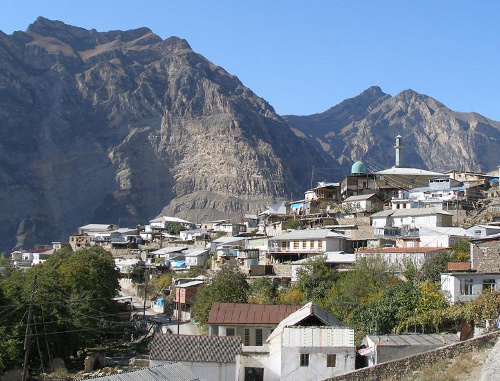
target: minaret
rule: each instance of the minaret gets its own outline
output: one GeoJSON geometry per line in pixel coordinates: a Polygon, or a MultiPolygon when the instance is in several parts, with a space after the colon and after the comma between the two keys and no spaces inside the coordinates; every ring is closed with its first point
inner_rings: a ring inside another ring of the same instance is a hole
{"type": "Polygon", "coordinates": [[[401,167],[402,163],[401,162],[401,150],[403,146],[402,140],[402,136],[400,135],[399,134],[396,138],[395,146],[394,147],[396,151],[396,155],[395,166],[396,168],[401,167]]]}

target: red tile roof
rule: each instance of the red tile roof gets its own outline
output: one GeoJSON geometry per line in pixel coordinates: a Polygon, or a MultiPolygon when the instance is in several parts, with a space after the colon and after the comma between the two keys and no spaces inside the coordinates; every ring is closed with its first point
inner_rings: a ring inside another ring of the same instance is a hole
{"type": "Polygon", "coordinates": [[[286,305],[262,305],[254,304],[232,303],[227,303],[213,302],[208,319],[208,324],[227,325],[244,325],[267,326],[273,327],[278,325],[281,321],[292,313],[300,309],[300,306],[286,305]]]}
{"type": "Polygon", "coordinates": [[[470,262],[448,262],[447,265],[447,271],[469,271],[471,270],[471,266],[470,262]]]}
{"type": "Polygon", "coordinates": [[[448,248],[436,247],[414,247],[412,248],[389,248],[371,249],[367,249],[359,250],[356,252],[361,253],[371,253],[375,254],[380,253],[424,253],[436,251],[448,250],[448,248]]]}

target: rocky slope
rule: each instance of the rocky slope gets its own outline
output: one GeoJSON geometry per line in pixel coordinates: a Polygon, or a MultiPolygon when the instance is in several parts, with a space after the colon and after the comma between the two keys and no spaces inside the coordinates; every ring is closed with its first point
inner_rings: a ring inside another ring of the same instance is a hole
{"type": "Polygon", "coordinates": [[[325,155],[293,132],[268,103],[254,94],[235,77],[193,51],[185,40],[174,37],[163,40],[146,28],[124,31],[97,32],[67,25],[61,22],[39,18],[24,32],[15,32],[11,36],[0,32],[0,217],[2,224],[0,250],[64,239],[78,226],[91,222],[111,222],[130,227],[155,217],[161,212],[199,221],[206,218],[239,217],[246,212],[256,212],[272,200],[292,193],[299,194],[307,187],[311,166],[330,166],[325,155]]]}
{"type": "Polygon", "coordinates": [[[403,164],[409,166],[440,171],[450,169],[484,171],[495,169],[500,163],[500,122],[493,121],[475,113],[464,113],[454,112],[435,99],[408,89],[393,97],[383,93],[379,87],[372,87],[355,97],[344,101],[338,105],[322,113],[308,116],[285,116],[284,119],[294,128],[312,140],[322,150],[340,163],[347,170],[352,162],[358,160],[365,160],[373,171],[384,169],[394,165],[394,138],[399,134],[404,137],[403,164]]]}

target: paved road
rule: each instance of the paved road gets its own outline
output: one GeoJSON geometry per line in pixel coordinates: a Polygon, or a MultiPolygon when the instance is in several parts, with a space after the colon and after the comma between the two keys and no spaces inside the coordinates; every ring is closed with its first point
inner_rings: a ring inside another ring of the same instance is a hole
{"type": "Polygon", "coordinates": [[[490,352],[488,357],[482,368],[481,381],[500,381],[500,339],[498,339],[496,343],[490,352]]]}

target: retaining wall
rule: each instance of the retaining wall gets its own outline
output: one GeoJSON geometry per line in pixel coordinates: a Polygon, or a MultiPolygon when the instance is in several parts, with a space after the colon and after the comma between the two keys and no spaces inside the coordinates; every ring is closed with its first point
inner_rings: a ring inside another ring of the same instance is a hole
{"type": "Polygon", "coordinates": [[[414,371],[428,367],[440,360],[445,359],[452,359],[476,349],[479,349],[495,342],[500,335],[500,330],[495,332],[457,343],[445,346],[441,348],[396,360],[380,364],[327,379],[327,380],[338,381],[373,380],[379,380],[392,377],[396,375],[409,375],[414,371]]]}

